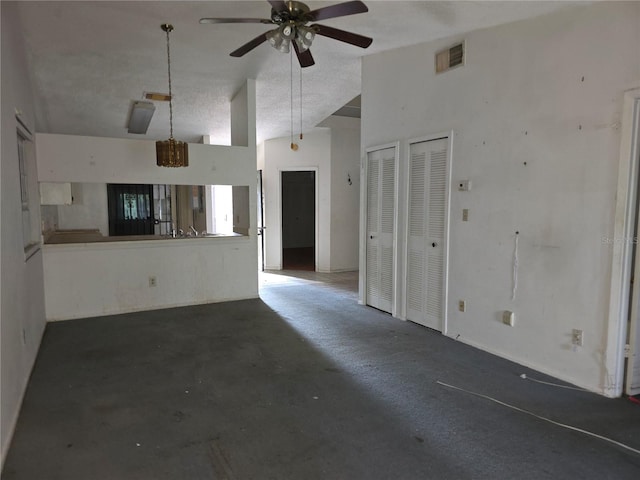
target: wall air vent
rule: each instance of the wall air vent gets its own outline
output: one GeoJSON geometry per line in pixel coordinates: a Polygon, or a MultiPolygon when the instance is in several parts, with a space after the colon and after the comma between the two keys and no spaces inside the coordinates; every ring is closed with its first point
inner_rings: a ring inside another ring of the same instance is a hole
{"type": "Polygon", "coordinates": [[[435,63],[436,73],[441,73],[458,66],[464,65],[464,42],[462,42],[436,53],[435,58],[435,63]]]}

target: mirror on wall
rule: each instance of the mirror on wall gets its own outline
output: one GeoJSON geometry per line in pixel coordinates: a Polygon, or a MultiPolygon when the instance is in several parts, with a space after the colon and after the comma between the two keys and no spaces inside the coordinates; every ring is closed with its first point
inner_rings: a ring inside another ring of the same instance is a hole
{"type": "Polygon", "coordinates": [[[42,229],[45,239],[57,236],[92,232],[101,241],[118,240],[133,236],[149,239],[161,237],[232,236],[249,235],[249,186],[215,185],[100,184],[89,183],[74,183],[70,184],[41,184],[41,191],[52,191],[52,185],[66,186],[60,188],[71,193],[64,196],[65,201],[57,204],[50,198],[61,198],[55,195],[41,196],[42,229]]]}

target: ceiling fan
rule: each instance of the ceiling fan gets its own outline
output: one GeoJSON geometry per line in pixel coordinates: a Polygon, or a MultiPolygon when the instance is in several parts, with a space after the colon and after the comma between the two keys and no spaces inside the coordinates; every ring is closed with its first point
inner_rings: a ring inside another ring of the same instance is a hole
{"type": "Polygon", "coordinates": [[[268,0],[272,7],[270,19],[248,18],[200,18],[200,24],[237,23],[257,23],[278,25],[276,29],[265,32],[229,54],[234,57],[240,57],[267,41],[275,48],[284,53],[289,53],[292,43],[301,67],[308,67],[316,64],[309,49],[316,35],[327,37],[363,48],[367,48],[372,42],[371,38],[350,32],[311,22],[361,13],[366,13],[368,9],[362,1],[350,1],[313,10],[303,3],[298,1],[268,0]]]}

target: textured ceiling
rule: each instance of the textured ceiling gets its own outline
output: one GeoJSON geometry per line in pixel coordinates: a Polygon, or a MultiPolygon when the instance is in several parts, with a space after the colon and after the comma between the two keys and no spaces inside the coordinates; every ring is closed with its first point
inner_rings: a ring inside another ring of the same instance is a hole
{"type": "MultiPolygon", "coordinates": [[[[270,5],[265,1],[150,1],[40,2],[26,1],[19,4],[20,19],[26,40],[33,85],[36,93],[38,132],[126,138],[164,139],[169,135],[168,103],[156,102],[156,110],[146,135],[128,134],[126,129],[131,102],[142,99],[143,92],[167,92],[166,37],[159,25],[171,22],[175,28],[171,36],[172,76],[174,100],[174,136],[181,141],[200,142],[203,135],[210,135],[213,143],[229,144],[229,100],[247,78],[257,79],[257,141],[288,135],[290,131],[290,56],[278,52],[265,43],[241,58],[230,57],[228,53],[268,29],[270,25],[252,24],[200,25],[200,17],[270,17],[270,5]]],[[[303,130],[308,130],[360,94],[360,64],[362,56],[467,32],[473,30],[543,14],[568,6],[570,2],[516,1],[507,2],[419,1],[368,1],[369,13],[327,20],[321,23],[373,37],[373,44],[365,50],[324,37],[317,37],[311,49],[317,64],[303,70],[303,130]]],[[[299,67],[294,63],[294,86],[295,130],[299,129],[299,67]]],[[[308,1],[308,6],[313,9],[340,2],[308,1]]]]}

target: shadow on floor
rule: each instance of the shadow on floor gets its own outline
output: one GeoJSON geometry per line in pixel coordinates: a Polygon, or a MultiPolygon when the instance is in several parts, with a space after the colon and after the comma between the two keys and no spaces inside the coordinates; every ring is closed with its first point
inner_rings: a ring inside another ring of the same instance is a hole
{"type": "Polygon", "coordinates": [[[625,400],[611,400],[586,392],[561,389],[525,381],[519,375],[551,379],[408,322],[402,322],[376,310],[356,304],[357,273],[333,274],[329,283],[321,281],[323,274],[267,273],[261,276],[261,299],[232,302],[54,323],[48,325],[3,473],[3,479],[352,479],[639,478],[640,456],[576,432],[569,431],[474,396],[440,386],[438,380],[463,387],[640,448],[638,407],[625,400]]]}

